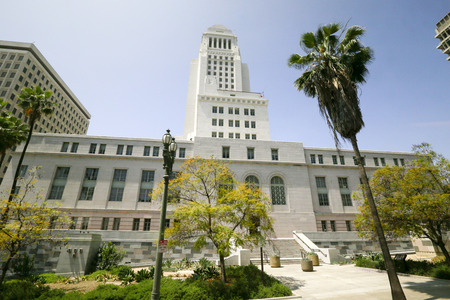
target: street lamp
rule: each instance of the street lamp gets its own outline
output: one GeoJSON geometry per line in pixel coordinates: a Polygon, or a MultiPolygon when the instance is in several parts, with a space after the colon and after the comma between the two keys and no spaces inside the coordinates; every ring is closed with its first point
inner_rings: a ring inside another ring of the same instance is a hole
{"type": "Polygon", "coordinates": [[[170,130],[166,130],[168,131],[163,135],[162,140],[164,148],[163,151],[163,157],[164,161],[163,165],[163,169],[165,169],[164,182],[164,186],[163,201],[161,209],[160,219],[159,236],[157,247],[157,252],[155,268],[153,287],[151,298],[153,300],[159,300],[160,296],[160,289],[162,270],[163,249],[160,249],[160,245],[164,244],[164,238],[165,222],[167,205],[168,197],[168,189],[169,179],[172,172],[172,168],[174,163],[175,155],[177,149],[177,145],[174,138],[170,135],[170,130]]]}

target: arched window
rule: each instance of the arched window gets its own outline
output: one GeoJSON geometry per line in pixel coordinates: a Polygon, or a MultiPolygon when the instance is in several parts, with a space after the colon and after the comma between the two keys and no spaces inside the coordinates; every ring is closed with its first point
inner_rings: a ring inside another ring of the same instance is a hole
{"type": "Polygon", "coordinates": [[[259,181],[257,177],[253,175],[250,175],[246,177],[245,182],[250,186],[259,187],[259,181]]]}
{"type": "Polygon", "coordinates": [[[271,190],[272,204],[275,205],[285,205],[286,203],[285,190],[284,183],[283,179],[278,176],[274,176],[271,180],[271,190]]]}

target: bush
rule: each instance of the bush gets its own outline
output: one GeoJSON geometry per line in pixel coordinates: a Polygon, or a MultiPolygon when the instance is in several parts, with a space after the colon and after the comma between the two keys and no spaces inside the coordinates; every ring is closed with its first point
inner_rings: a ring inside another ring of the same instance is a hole
{"type": "Polygon", "coordinates": [[[450,266],[444,263],[443,263],[435,266],[430,272],[430,276],[433,277],[441,279],[446,279],[450,280],[450,266]]]}
{"type": "Polygon", "coordinates": [[[47,283],[54,283],[58,282],[62,280],[66,280],[68,278],[62,275],[58,275],[54,273],[44,273],[39,275],[38,274],[36,281],[38,283],[44,284],[47,283]]]}
{"type": "Polygon", "coordinates": [[[25,251],[24,253],[20,254],[12,261],[12,265],[11,265],[13,273],[17,275],[22,278],[30,277],[35,270],[34,263],[34,254],[31,258],[25,251]]]}
{"type": "Polygon", "coordinates": [[[109,270],[114,267],[118,266],[118,265],[124,257],[125,251],[121,250],[117,250],[115,246],[112,242],[108,242],[107,244],[103,243],[99,250],[97,261],[97,269],[100,270],[109,270]]]}
{"type": "Polygon", "coordinates": [[[135,274],[135,278],[136,282],[139,282],[152,278],[151,274],[152,275],[150,271],[145,269],[141,269],[135,274]]]}
{"type": "Polygon", "coordinates": [[[215,266],[210,265],[210,266],[203,267],[199,267],[194,270],[194,276],[198,277],[200,279],[204,280],[211,279],[215,279],[219,278],[219,272],[215,266]]]}
{"type": "Polygon", "coordinates": [[[50,290],[50,288],[45,286],[37,286],[30,281],[22,280],[9,280],[4,282],[2,287],[0,291],[0,299],[5,300],[18,300],[18,299],[22,300],[35,299],[40,297],[44,293],[50,290]]]}

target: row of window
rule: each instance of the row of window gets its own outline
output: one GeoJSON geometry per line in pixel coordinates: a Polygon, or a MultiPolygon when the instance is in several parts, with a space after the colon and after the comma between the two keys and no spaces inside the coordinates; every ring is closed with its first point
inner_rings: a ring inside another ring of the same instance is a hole
{"type": "MultiPolygon", "coordinates": [[[[224,112],[224,107],[220,106],[212,106],[212,113],[216,113],[223,114],[224,112]]],[[[239,115],[240,113],[240,108],[234,107],[236,108],[230,107],[228,109],[228,114],[232,114],[239,115]]],[[[244,108],[244,115],[246,115],[255,116],[255,109],[252,109],[244,108]]]]}
{"type": "MultiPolygon", "coordinates": [[[[224,126],[224,120],[222,119],[217,119],[213,118],[212,121],[212,126],[224,126]]],[[[246,120],[245,122],[244,120],[244,127],[247,128],[256,128],[256,121],[250,121],[246,120]]],[[[240,120],[228,120],[228,127],[240,127],[240,120]]]]}
{"type": "MultiPolygon", "coordinates": [[[[317,161],[316,158],[316,154],[310,154],[310,160],[311,164],[324,164],[324,157],[322,154],[318,154],[317,157],[317,161]]],[[[334,165],[340,164],[341,165],[345,165],[345,157],[342,155],[332,155],[332,161],[334,165]]],[[[386,165],[386,161],[384,157],[373,157],[375,167],[376,166],[384,166],[386,165]]],[[[405,161],[403,158],[397,159],[399,158],[393,158],[394,165],[399,166],[399,162],[401,166],[405,166],[405,161]]],[[[354,165],[358,165],[357,159],[354,155],[353,158],[354,165]]],[[[365,157],[360,158],[362,159],[363,165],[366,165],[365,157]]]]}
{"type": "MultiPolygon", "coordinates": [[[[222,158],[226,158],[226,159],[230,158],[230,147],[228,146],[223,146],[222,149],[222,158]]],[[[254,147],[247,147],[247,158],[250,159],[254,159],[255,157],[254,147]]],[[[272,160],[277,161],[279,158],[278,153],[278,149],[271,149],[271,156],[272,160]]]]}
{"type": "MultiPolygon", "coordinates": [[[[120,230],[121,218],[115,218],[103,217],[102,222],[100,229],[103,230],[116,230],[114,231],[120,230]]],[[[142,223],[140,218],[133,218],[132,226],[132,230],[135,231],[143,230],[144,231],[150,231],[151,225],[151,218],[144,218],[142,223]],[[141,228],[141,224],[144,226],[141,228]]],[[[79,226],[79,230],[89,230],[89,225],[90,217],[83,217],[79,226]]],[[[78,225],[78,217],[72,217],[69,228],[73,230],[77,229],[78,225]]],[[[166,228],[170,227],[170,219],[166,219],[165,224],[166,228]]]]}
{"type": "MultiPolygon", "coordinates": [[[[91,143],[89,149],[88,153],[93,154],[97,153],[98,154],[105,154],[106,150],[107,144],[103,144],[91,143]]],[[[123,145],[119,144],[121,145],[117,145],[116,151],[116,155],[123,155],[125,149],[125,155],[131,156],[133,153],[133,149],[134,149],[133,145],[123,145]]],[[[150,156],[151,153],[153,157],[158,157],[160,152],[160,147],[156,146],[153,146],[153,151],[151,151],[151,146],[144,146],[143,152],[143,156],[150,156]]],[[[73,142],[70,148],[70,153],[78,153],[79,142],[73,142]]],[[[68,152],[70,144],[69,142],[63,142],[61,147],[60,152],[68,152]]],[[[186,148],[181,148],[181,146],[178,150],[178,158],[185,158],[186,152],[186,148]]]]}
{"type": "MultiPolygon", "coordinates": [[[[329,202],[328,193],[325,177],[315,177],[318,196],[320,206],[329,206],[329,202]]],[[[338,181],[341,197],[343,207],[344,206],[352,206],[351,192],[348,185],[348,181],[346,177],[338,177],[338,181]]]]}
{"type": "MultiPolygon", "coordinates": [[[[213,131],[211,134],[211,137],[216,138],[224,138],[224,132],[217,132],[213,131]]],[[[238,139],[242,138],[240,133],[230,133],[232,132],[228,133],[228,138],[233,139],[233,138],[238,139]]],[[[249,140],[250,139],[255,140],[257,139],[257,135],[255,134],[247,134],[249,133],[245,134],[245,139],[249,140]]]]}
{"type": "MultiPolygon", "coordinates": [[[[336,228],[336,221],[334,220],[330,220],[329,223],[329,227],[328,225],[328,221],[326,220],[322,220],[321,223],[321,230],[325,232],[329,230],[329,229],[334,232],[337,231],[336,228]]],[[[350,220],[346,220],[345,223],[345,227],[347,231],[352,231],[351,221],[350,220]]]]}

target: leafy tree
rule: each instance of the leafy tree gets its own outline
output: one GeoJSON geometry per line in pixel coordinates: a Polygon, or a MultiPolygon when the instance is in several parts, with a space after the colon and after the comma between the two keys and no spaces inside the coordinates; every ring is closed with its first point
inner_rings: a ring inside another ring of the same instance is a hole
{"type": "Polygon", "coordinates": [[[117,250],[114,244],[110,241],[107,243],[103,243],[99,250],[98,256],[97,269],[100,270],[111,270],[111,268],[116,267],[117,267],[124,257],[125,251],[121,250],[117,250]]]}
{"type": "Polygon", "coordinates": [[[7,104],[4,100],[0,98],[0,110],[2,110],[0,114],[0,155],[3,159],[6,151],[26,140],[28,132],[28,127],[25,123],[24,125],[21,120],[15,117],[9,112],[3,110],[7,104]]]}
{"type": "Polygon", "coordinates": [[[21,90],[19,105],[23,110],[25,115],[28,119],[29,130],[27,138],[19,160],[16,169],[10,194],[7,203],[5,203],[6,207],[2,212],[0,223],[0,229],[1,231],[8,221],[11,202],[15,199],[16,195],[15,193],[23,160],[33,132],[34,126],[39,119],[44,115],[50,115],[53,111],[53,106],[57,105],[49,99],[53,93],[50,91],[44,91],[40,86],[36,86],[34,89],[26,87],[21,90]]]}
{"type": "MultiPolygon", "coordinates": [[[[222,280],[226,281],[225,263],[224,258],[229,255],[233,246],[257,245],[261,238],[273,231],[271,218],[269,217],[270,205],[269,199],[260,189],[236,182],[232,172],[224,163],[214,159],[205,159],[197,157],[187,160],[181,167],[181,171],[176,178],[171,180],[168,192],[177,195],[171,202],[177,205],[171,216],[176,220],[172,228],[165,229],[169,239],[169,246],[182,246],[194,240],[194,246],[199,249],[205,246],[209,240],[214,244],[219,256],[222,280]],[[252,230],[255,226],[255,219],[258,220],[258,230],[252,230]]],[[[155,198],[162,194],[161,184],[155,191],[155,198]]]]}
{"type": "Polygon", "coordinates": [[[381,249],[384,257],[391,288],[392,298],[397,299],[406,299],[396,273],[394,267],[372,195],[358,145],[356,135],[362,128],[364,124],[359,104],[358,85],[365,82],[365,77],[368,73],[367,64],[371,62],[373,54],[371,48],[363,46],[360,39],[365,30],[360,26],[350,26],[345,33],[340,24],[331,24],[324,26],[320,26],[315,34],[311,32],[305,33],[301,36],[300,47],[305,51],[307,55],[292,54],[289,59],[288,65],[301,70],[306,69],[294,84],[299,91],[303,90],[307,97],[318,98],[319,110],[333,133],[336,146],[339,147],[339,136],[345,141],[350,141],[353,147],[370,208],[381,249]]]}
{"type": "MultiPolygon", "coordinates": [[[[37,169],[33,168],[25,178],[20,180],[20,191],[17,193],[14,201],[10,203],[9,209],[10,209],[8,221],[0,232],[0,256],[3,261],[2,272],[0,279],[0,287],[12,261],[20,251],[24,250],[29,246],[36,244],[41,241],[51,241],[58,237],[53,234],[53,228],[64,226],[68,222],[68,218],[58,209],[42,200],[43,196],[38,193],[35,188],[35,184],[38,178],[37,169]]],[[[2,212],[6,209],[7,197],[1,197],[2,212]]]]}
{"type": "MultiPolygon", "coordinates": [[[[442,156],[433,151],[429,144],[424,144],[413,146],[418,160],[410,161],[405,167],[389,166],[376,170],[371,178],[370,182],[383,227],[387,233],[394,238],[409,235],[420,238],[425,237],[431,240],[434,245],[440,248],[445,257],[447,263],[450,264],[450,256],[445,246],[447,233],[450,229],[450,162],[442,156]]],[[[358,196],[363,203],[359,208],[360,213],[355,220],[355,224],[360,235],[367,237],[371,237],[374,229],[367,202],[360,192],[358,196]]]]}

